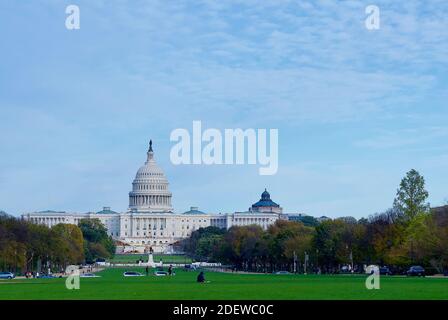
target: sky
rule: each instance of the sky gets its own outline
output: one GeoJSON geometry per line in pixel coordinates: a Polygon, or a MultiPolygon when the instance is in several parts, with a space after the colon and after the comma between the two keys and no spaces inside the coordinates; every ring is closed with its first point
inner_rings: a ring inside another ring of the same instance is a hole
{"type": "Polygon", "coordinates": [[[149,139],[153,140],[154,156],[169,178],[175,212],[184,212],[194,205],[207,212],[230,212],[247,210],[266,188],[286,212],[334,217],[345,216],[364,217],[391,208],[400,179],[411,169],[417,169],[425,178],[431,206],[447,204],[448,152],[448,4],[447,0],[415,1],[258,0],[120,1],[109,0],[81,1],[42,0],[30,1],[1,0],[0,6],[0,209],[14,215],[46,209],[76,212],[98,211],[105,205],[116,211],[126,211],[132,181],[138,168],[145,162],[149,139]],[[203,128],[254,128],[279,129],[279,166],[276,175],[260,176],[257,165],[172,165],[169,155],[174,144],[169,138],[172,131],[180,127],[191,131],[193,120],[201,120],[203,128]],[[80,7],[80,30],[69,30],[65,27],[66,7],[72,3],[80,7]],[[380,29],[367,30],[365,7],[371,3],[380,8],[380,29]]]}

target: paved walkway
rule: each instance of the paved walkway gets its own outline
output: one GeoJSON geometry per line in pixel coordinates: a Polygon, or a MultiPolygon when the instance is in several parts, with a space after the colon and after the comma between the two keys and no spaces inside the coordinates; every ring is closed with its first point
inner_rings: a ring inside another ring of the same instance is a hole
{"type": "MultiPolygon", "coordinates": [[[[87,267],[89,268],[84,268],[80,269],[79,268],[80,274],[91,273],[95,273],[104,270],[104,268],[102,267],[87,267]]],[[[58,278],[59,277],[64,277],[68,276],[64,273],[60,273],[60,272],[58,273],[52,273],[53,276],[58,278]]],[[[25,276],[18,276],[13,279],[27,279],[25,276]]],[[[32,279],[33,278],[28,278],[28,279],[32,279]]]]}

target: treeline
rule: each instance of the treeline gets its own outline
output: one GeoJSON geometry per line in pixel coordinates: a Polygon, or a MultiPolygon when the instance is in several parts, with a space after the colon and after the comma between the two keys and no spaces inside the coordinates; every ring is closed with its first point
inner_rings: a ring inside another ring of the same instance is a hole
{"type": "Polygon", "coordinates": [[[111,236],[108,235],[106,227],[103,225],[99,219],[82,219],[79,224],[79,227],[83,235],[84,243],[84,254],[86,263],[92,264],[97,259],[102,259],[111,258],[114,256],[116,248],[115,244],[111,236]]]}
{"type": "Polygon", "coordinates": [[[440,273],[448,270],[448,206],[443,210],[431,211],[426,201],[428,194],[424,187],[424,178],[412,169],[401,182],[392,209],[380,214],[358,220],[352,217],[348,217],[324,221],[315,226],[306,226],[300,222],[280,220],[265,230],[258,226],[233,227],[226,231],[214,227],[210,227],[193,232],[190,238],[184,241],[184,250],[198,260],[207,260],[231,265],[240,270],[267,272],[282,270],[302,272],[313,272],[332,273],[341,271],[342,266],[349,266],[356,272],[362,272],[365,265],[375,264],[390,266],[396,272],[401,272],[411,265],[419,264],[440,273]]]}
{"type": "Polygon", "coordinates": [[[115,247],[113,241],[107,234],[106,230],[98,219],[90,219],[81,220],[79,226],[71,224],[59,224],[51,228],[44,225],[34,224],[0,212],[0,271],[11,271],[17,273],[23,273],[27,271],[42,271],[47,272],[48,268],[55,272],[63,271],[69,264],[91,263],[98,258],[109,258],[115,253],[115,247]]]}

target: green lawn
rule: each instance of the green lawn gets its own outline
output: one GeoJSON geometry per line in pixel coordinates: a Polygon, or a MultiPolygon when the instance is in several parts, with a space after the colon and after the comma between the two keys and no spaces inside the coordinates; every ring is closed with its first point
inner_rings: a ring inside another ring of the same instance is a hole
{"type": "MultiPolygon", "coordinates": [[[[112,263],[134,263],[141,258],[145,263],[148,259],[148,254],[116,254],[113,259],[108,260],[112,263]]],[[[158,255],[153,255],[154,262],[158,263],[161,259],[165,263],[177,263],[181,264],[186,263],[190,263],[192,262],[191,258],[183,255],[158,255]]]]}
{"type": "MultiPolygon", "coordinates": [[[[229,274],[206,272],[206,278],[212,283],[200,284],[195,282],[198,272],[187,272],[178,270],[177,275],[172,277],[141,277],[125,278],[121,275],[125,269],[111,268],[98,273],[102,278],[81,278],[81,285],[80,290],[66,290],[65,285],[65,279],[0,280],[0,299],[199,299],[332,299],[448,299],[448,278],[429,278],[381,277],[381,290],[367,290],[364,285],[365,276],[339,275],[332,276],[320,275],[273,275],[229,274]]],[[[137,270],[143,272],[143,268],[133,268],[137,270]]]]}

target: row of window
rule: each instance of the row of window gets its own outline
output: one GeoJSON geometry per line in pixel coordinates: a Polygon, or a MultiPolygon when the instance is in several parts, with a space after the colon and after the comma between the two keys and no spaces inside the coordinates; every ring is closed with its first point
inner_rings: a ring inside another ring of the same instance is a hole
{"type": "Polygon", "coordinates": [[[62,218],[30,218],[30,221],[34,223],[63,223],[67,221],[68,221],[68,219],[62,218]]]}
{"type": "MultiPolygon", "coordinates": [[[[145,236],[150,235],[148,232],[148,234],[145,232],[144,231],[142,235],[145,236]]],[[[157,236],[157,233],[155,232],[154,231],[153,236],[157,236]]],[[[163,232],[160,232],[160,236],[163,236],[164,235],[163,232]]],[[[137,231],[136,234],[138,236],[141,234],[137,231]]],[[[127,233],[126,234],[127,236],[127,233]]]]}
{"type": "MultiPolygon", "coordinates": [[[[145,226],[144,225],[141,229],[144,230],[151,230],[151,225],[149,225],[148,228],[145,226]]],[[[155,230],[157,230],[157,226],[155,224],[152,229],[155,230]]],[[[140,227],[137,224],[136,229],[136,230],[140,230],[140,227]]],[[[164,229],[163,224],[161,227],[160,225],[160,230],[163,230],[164,229]]]]}
{"type": "Polygon", "coordinates": [[[136,184],[135,190],[165,190],[167,189],[166,185],[152,185],[142,184],[138,184],[137,186],[136,184]]]}
{"type": "Polygon", "coordinates": [[[266,222],[273,221],[272,219],[266,218],[234,218],[233,222],[266,222]]]}
{"type": "MultiPolygon", "coordinates": [[[[155,245],[157,244],[157,241],[144,241],[146,240],[139,241],[135,241],[131,240],[130,243],[133,244],[151,244],[151,243],[155,245]]],[[[159,241],[159,244],[163,244],[163,241],[159,241]]],[[[167,239],[166,241],[165,239],[165,243],[168,243],[167,239]]]]}
{"type": "MultiPolygon", "coordinates": [[[[207,222],[207,220],[205,219],[200,219],[198,220],[199,224],[201,222],[207,222]]],[[[189,222],[190,222],[190,221],[189,219],[185,220],[183,219],[181,220],[183,224],[183,222],[189,222]]],[[[194,219],[192,220],[191,221],[191,222],[195,223],[197,221],[194,219]]],[[[174,223],[173,226],[174,228],[174,223]]]]}
{"type": "Polygon", "coordinates": [[[145,172],[141,173],[141,175],[148,176],[163,176],[163,174],[161,173],[152,173],[145,172]]]}

